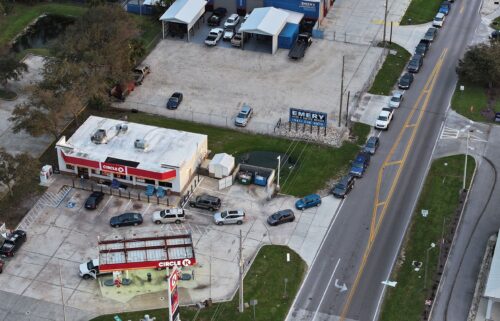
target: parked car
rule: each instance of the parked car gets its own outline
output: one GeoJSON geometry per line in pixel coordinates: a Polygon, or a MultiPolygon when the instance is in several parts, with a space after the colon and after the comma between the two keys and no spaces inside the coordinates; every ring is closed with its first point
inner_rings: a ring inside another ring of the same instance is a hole
{"type": "Polygon", "coordinates": [[[172,110],[177,109],[180,105],[183,99],[183,94],[179,92],[174,92],[167,102],[166,107],[168,109],[172,110]]]}
{"type": "Polygon", "coordinates": [[[226,28],[224,31],[223,36],[223,40],[226,41],[230,41],[233,37],[235,33],[234,34],[234,29],[230,28],[226,28]]]}
{"type": "Polygon", "coordinates": [[[224,18],[227,13],[227,9],[220,7],[216,9],[215,9],[212,14],[208,19],[208,25],[213,26],[219,26],[222,20],[222,18],[224,18]]]}
{"type": "Polygon", "coordinates": [[[216,46],[218,42],[221,38],[223,34],[223,29],[219,28],[214,28],[212,29],[211,29],[205,41],[205,44],[208,46],[216,46]]]}
{"type": "Polygon", "coordinates": [[[334,186],[331,191],[334,197],[341,198],[345,198],[347,194],[351,191],[354,186],[355,181],[355,177],[351,175],[347,175],[343,177],[334,185],[334,186]]]}
{"type": "Polygon", "coordinates": [[[295,206],[298,210],[302,210],[315,206],[320,206],[322,202],[320,195],[316,194],[310,194],[296,201],[295,206]]]}
{"type": "Polygon", "coordinates": [[[445,14],[441,13],[438,13],[435,17],[432,23],[432,26],[437,27],[442,27],[446,18],[445,14]]]}
{"type": "Polygon", "coordinates": [[[4,241],[4,242],[0,248],[0,256],[11,257],[15,256],[14,255],[19,249],[26,240],[27,238],[26,232],[22,230],[15,230],[15,231],[7,235],[4,241]]]}
{"type": "Polygon", "coordinates": [[[434,27],[430,27],[426,32],[423,38],[423,40],[429,42],[433,42],[437,36],[437,33],[438,29],[434,27]]]}
{"type": "Polygon", "coordinates": [[[274,213],[268,217],[267,221],[269,225],[274,226],[282,224],[288,222],[292,222],[296,219],[295,218],[294,212],[290,209],[285,209],[274,213]]]}
{"type": "Polygon", "coordinates": [[[355,177],[361,178],[364,174],[370,162],[370,154],[365,152],[359,152],[351,163],[351,168],[349,174],[355,177]]]}
{"type": "Polygon", "coordinates": [[[496,40],[500,39],[500,30],[494,30],[489,36],[490,39],[496,39],[496,40]]]}
{"type": "Polygon", "coordinates": [[[419,55],[423,57],[425,56],[431,44],[423,39],[422,39],[416,47],[415,52],[415,54],[419,55]]]}
{"type": "Polygon", "coordinates": [[[398,88],[403,89],[409,89],[414,79],[414,78],[413,74],[407,72],[401,77],[398,83],[398,88]]]}
{"type": "Polygon", "coordinates": [[[244,33],[237,31],[231,40],[231,45],[235,47],[241,47],[242,42],[242,38],[245,42],[248,38],[248,33],[244,33]]]}
{"type": "Polygon", "coordinates": [[[448,14],[451,9],[451,3],[448,1],[443,1],[441,4],[438,12],[441,13],[445,14],[443,15],[448,15],[448,14]]]}
{"type": "Polygon", "coordinates": [[[304,33],[299,34],[295,42],[289,52],[288,57],[295,60],[303,58],[308,47],[312,44],[311,33],[304,32],[304,33]]]}
{"type": "Polygon", "coordinates": [[[218,212],[214,214],[214,220],[215,224],[219,225],[230,224],[236,224],[240,225],[243,223],[245,216],[245,212],[242,210],[232,210],[228,211],[218,212]]]}
{"type": "Polygon", "coordinates": [[[388,104],[390,108],[399,108],[400,105],[403,100],[403,93],[398,91],[394,92],[393,93],[393,94],[389,101],[389,104],[388,104]]]}
{"type": "Polygon", "coordinates": [[[421,55],[415,54],[411,59],[407,67],[407,70],[412,73],[418,73],[423,64],[423,58],[421,55]]]}
{"type": "Polygon", "coordinates": [[[180,208],[170,208],[165,210],[157,211],[153,212],[153,221],[155,224],[170,223],[174,223],[179,224],[183,221],[185,221],[185,214],[184,209],[180,208]]]}
{"type": "Polygon", "coordinates": [[[247,126],[248,122],[249,121],[253,114],[253,108],[246,104],[243,104],[243,105],[238,115],[236,116],[235,121],[235,125],[241,127],[243,127],[247,126]]]}
{"type": "Polygon", "coordinates": [[[380,142],[379,137],[375,136],[371,136],[367,141],[363,150],[366,153],[370,153],[368,154],[374,155],[379,146],[380,142]]]}
{"type": "Polygon", "coordinates": [[[96,279],[99,276],[111,274],[113,272],[101,272],[99,269],[99,259],[93,259],[86,262],[80,264],[79,269],[79,275],[84,279],[88,279],[92,278],[96,279]]]}
{"type": "Polygon", "coordinates": [[[240,18],[239,15],[235,14],[231,14],[227,19],[224,24],[224,28],[229,28],[234,30],[234,29],[238,24],[240,22],[240,18]]]}
{"type": "Polygon", "coordinates": [[[104,194],[103,192],[95,191],[90,194],[90,195],[87,199],[84,206],[86,207],[84,208],[91,210],[96,209],[99,204],[103,199],[104,198],[104,194]]]}
{"type": "Polygon", "coordinates": [[[120,215],[112,217],[110,221],[111,228],[112,227],[132,226],[131,225],[135,226],[139,225],[143,223],[143,218],[141,214],[139,213],[125,213],[120,215]]]}
{"type": "Polygon", "coordinates": [[[146,75],[150,73],[150,69],[149,65],[140,65],[136,67],[133,69],[135,85],[141,85],[146,75]]]}
{"type": "Polygon", "coordinates": [[[387,130],[389,129],[390,122],[392,121],[393,117],[393,109],[391,108],[383,108],[377,119],[375,123],[375,127],[376,129],[387,130]]]}
{"type": "Polygon", "coordinates": [[[206,194],[202,194],[189,202],[190,207],[194,207],[198,208],[207,209],[211,211],[217,210],[220,208],[221,204],[221,199],[217,197],[206,194]]]}

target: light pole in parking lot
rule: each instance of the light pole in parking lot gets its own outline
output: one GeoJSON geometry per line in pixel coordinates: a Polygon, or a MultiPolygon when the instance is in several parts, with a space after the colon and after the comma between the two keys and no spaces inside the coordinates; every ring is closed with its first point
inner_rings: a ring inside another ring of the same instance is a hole
{"type": "Polygon", "coordinates": [[[281,160],[281,156],[280,154],[277,158],[278,162],[278,166],[277,183],[277,189],[279,192],[280,186],[280,174],[281,160]]]}
{"type": "Polygon", "coordinates": [[[466,184],[467,168],[468,154],[469,148],[470,134],[474,132],[474,130],[468,130],[467,135],[466,145],[465,162],[464,168],[463,183],[463,189],[461,190],[465,190],[466,188],[466,184]]]}

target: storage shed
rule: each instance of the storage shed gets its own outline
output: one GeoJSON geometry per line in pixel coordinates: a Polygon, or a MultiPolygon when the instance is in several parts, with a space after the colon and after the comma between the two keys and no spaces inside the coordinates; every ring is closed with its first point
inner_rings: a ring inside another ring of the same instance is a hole
{"type": "Polygon", "coordinates": [[[194,24],[204,15],[205,11],[206,0],[176,0],[161,17],[163,38],[164,39],[167,31],[174,28],[179,29],[186,33],[187,33],[187,39],[189,42],[190,33],[193,29],[194,24]]]}
{"type": "Polygon", "coordinates": [[[293,44],[296,39],[299,32],[299,25],[297,24],[287,23],[279,35],[278,40],[278,46],[279,48],[290,49],[293,45],[293,44]]]}
{"type": "Polygon", "coordinates": [[[221,154],[216,154],[210,162],[209,167],[209,172],[210,176],[212,176],[216,178],[220,178],[224,177],[229,176],[235,165],[235,158],[229,154],[223,153],[219,153],[221,154]]]}

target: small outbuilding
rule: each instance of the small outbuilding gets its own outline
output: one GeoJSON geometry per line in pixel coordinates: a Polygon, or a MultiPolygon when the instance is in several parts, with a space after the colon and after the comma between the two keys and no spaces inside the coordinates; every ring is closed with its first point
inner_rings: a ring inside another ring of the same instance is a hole
{"type": "Polygon", "coordinates": [[[209,165],[209,172],[210,176],[217,178],[221,178],[229,176],[235,165],[235,157],[225,153],[215,154],[209,165]]]}
{"type": "Polygon", "coordinates": [[[187,33],[187,40],[189,41],[191,31],[196,22],[204,15],[205,11],[206,0],[176,0],[160,18],[162,25],[163,39],[169,31],[177,33],[187,33]]]}
{"type": "Polygon", "coordinates": [[[264,8],[258,8],[254,9],[248,18],[241,26],[239,30],[244,33],[253,34],[257,35],[257,37],[270,38],[272,44],[271,53],[274,54],[278,48],[278,38],[286,24],[289,15],[286,11],[274,8],[275,7],[266,7],[264,8]]]}

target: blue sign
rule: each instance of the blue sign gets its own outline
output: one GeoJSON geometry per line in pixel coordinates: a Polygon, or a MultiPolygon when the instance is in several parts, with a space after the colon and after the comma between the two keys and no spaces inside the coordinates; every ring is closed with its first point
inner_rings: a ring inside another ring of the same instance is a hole
{"type": "Polygon", "coordinates": [[[316,126],[321,127],[327,127],[327,114],[325,113],[306,110],[293,108],[290,108],[289,119],[290,122],[303,124],[316,126]]]}

